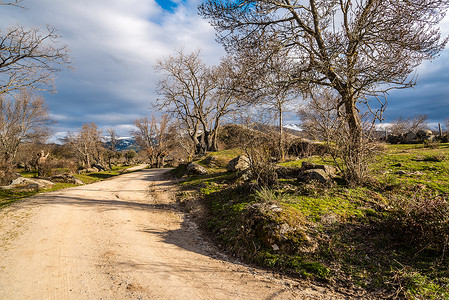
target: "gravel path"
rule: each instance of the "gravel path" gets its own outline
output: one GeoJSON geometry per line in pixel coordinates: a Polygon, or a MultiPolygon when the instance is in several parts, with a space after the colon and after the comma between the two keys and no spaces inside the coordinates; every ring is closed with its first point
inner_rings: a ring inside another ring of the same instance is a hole
{"type": "Polygon", "coordinates": [[[199,236],[194,224],[178,211],[170,193],[171,183],[160,176],[167,170],[142,170],[120,176],[113,179],[79,187],[39,195],[0,210],[0,299],[306,299],[336,299],[343,298],[320,287],[304,285],[292,280],[284,279],[264,271],[229,262],[199,236]]]}

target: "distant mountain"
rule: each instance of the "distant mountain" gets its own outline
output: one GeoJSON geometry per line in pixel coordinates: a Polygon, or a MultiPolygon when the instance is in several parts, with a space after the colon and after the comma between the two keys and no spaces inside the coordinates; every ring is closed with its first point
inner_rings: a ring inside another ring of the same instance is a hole
{"type": "Polygon", "coordinates": [[[283,126],[285,127],[283,128],[289,129],[295,131],[303,131],[300,126],[301,125],[295,124],[287,124],[283,126]]]}
{"type": "MultiPolygon", "coordinates": [[[[140,149],[139,148],[134,138],[132,137],[119,137],[118,139],[117,137],[116,150],[117,151],[125,151],[132,150],[136,151],[140,149]]],[[[109,142],[105,142],[106,146],[110,145],[109,144],[109,142]]]]}

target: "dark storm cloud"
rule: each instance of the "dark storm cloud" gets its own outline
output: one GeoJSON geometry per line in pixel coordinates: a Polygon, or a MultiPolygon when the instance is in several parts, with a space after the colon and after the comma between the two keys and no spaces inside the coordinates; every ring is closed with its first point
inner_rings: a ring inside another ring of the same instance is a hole
{"type": "Polygon", "coordinates": [[[432,62],[425,62],[417,69],[417,85],[413,88],[391,92],[388,98],[388,103],[386,115],[387,121],[391,121],[400,117],[406,118],[411,117],[416,114],[427,114],[430,122],[435,123],[442,122],[449,118],[449,51],[445,50],[439,58],[432,62]]]}

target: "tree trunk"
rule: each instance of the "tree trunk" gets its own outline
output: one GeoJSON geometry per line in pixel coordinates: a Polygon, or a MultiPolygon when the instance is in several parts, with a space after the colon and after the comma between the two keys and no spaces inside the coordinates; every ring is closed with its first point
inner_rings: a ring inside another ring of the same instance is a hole
{"type": "Polygon", "coordinates": [[[362,129],[360,120],[358,112],[355,104],[355,100],[351,97],[348,97],[345,101],[345,107],[346,119],[349,130],[349,136],[347,140],[347,153],[344,153],[344,158],[346,161],[347,172],[347,176],[349,181],[355,183],[359,183],[363,178],[364,168],[365,168],[362,155],[362,129]]]}
{"type": "Polygon", "coordinates": [[[283,142],[283,111],[281,107],[279,109],[279,150],[280,160],[282,163],[285,159],[284,147],[283,142]]]}

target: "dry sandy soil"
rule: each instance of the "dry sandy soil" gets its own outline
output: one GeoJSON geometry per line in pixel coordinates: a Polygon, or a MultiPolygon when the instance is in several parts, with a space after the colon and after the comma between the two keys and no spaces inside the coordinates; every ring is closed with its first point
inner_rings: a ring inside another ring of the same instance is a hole
{"type": "Polygon", "coordinates": [[[209,243],[200,236],[194,224],[178,210],[171,194],[172,182],[163,178],[164,170],[143,170],[120,176],[110,180],[50,193],[41,194],[0,210],[0,299],[308,299],[346,299],[352,296],[337,293],[328,289],[282,277],[237,263],[230,262],[209,243]]]}

